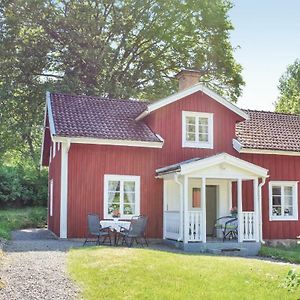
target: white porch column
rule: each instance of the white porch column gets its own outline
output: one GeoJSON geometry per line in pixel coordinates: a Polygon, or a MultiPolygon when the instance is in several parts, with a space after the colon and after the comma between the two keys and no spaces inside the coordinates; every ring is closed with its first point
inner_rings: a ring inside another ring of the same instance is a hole
{"type": "Polygon", "coordinates": [[[255,241],[258,242],[259,242],[259,208],[258,191],[258,178],[255,178],[253,181],[253,192],[254,210],[254,223],[255,241]]]}
{"type": "Polygon", "coordinates": [[[201,195],[202,213],[202,225],[200,229],[202,232],[202,242],[205,243],[206,243],[206,178],[204,177],[202,177],[201,184],[201,195]]]}
{"type": "Polygon", "coordinates": [[[188,178],[185,174],[184,178],[183,193],[183,201],[184,219],[184,243],[188,243],[189,237],[189,223],[188,206],[188,178]]]}
{"type": "Polygon", "coordinates": [[[167,182],[164,178],[163,181],[163,239],[167,238],[166,237],[166,222],[165,217],[166,217],[165,213],[167,209],[167,182]]]}
{"type": "Polygon", "coordinates": [[[242,233],[243,235],[243,220],[242,197],[242,179],[238,179],[237,184],[237,199],[238,217],[238,242],[242,242],[243,240],[242,233]]]}

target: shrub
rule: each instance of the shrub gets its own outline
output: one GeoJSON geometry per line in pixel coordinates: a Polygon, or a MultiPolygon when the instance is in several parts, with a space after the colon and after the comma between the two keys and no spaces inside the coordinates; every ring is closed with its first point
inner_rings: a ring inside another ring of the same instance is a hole
{"type": "Polygon", "coordinates": [[[0,166],[0,207],[15,207],[29,205],[46,205],[47,201],[47,172],[43,170],[44,171],[39,171],[33,168],[25,168],[21,166],[0,166]]]}

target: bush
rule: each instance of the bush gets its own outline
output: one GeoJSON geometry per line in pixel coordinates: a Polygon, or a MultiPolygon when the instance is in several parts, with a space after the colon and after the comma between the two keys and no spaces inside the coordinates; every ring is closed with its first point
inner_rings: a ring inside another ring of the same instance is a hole
{"type": "Polygon", "coordinates": [[[47,195],[48,191],[47,186],[47,172],[43,170],[44,171],[38,171],[32,168],[25,168],[21,166],[11,167],[13,166],[0,166],[0,207],[16,207],[28,205],[47,205],[47,195]]]}

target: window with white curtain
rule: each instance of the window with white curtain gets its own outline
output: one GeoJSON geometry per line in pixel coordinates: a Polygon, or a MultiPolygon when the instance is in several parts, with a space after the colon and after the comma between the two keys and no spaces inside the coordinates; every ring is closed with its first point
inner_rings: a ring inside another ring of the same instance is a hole
{"type": "Polygon", "coordinates": [[[116,217],[125,219],[129,219],[136,215],[140,214],[140,176],[118,175],[104,175],[104,218],[109,218],[116,217]]]}

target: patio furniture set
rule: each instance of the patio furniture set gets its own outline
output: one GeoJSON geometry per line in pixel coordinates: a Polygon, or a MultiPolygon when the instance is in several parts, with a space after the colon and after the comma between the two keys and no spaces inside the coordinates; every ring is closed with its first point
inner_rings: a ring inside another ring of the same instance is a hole
{"type": "Polygon", "coordinates": [[[141,216],[135,216],[129,221],[116,219],[104,220],[100,220],[99,215],[95,214],[88,214],[88,235],[83,245],[84,245],[88,242],[96,242],[96,245],[100,245],[100,243],[105,243],[108,239],[109,245],[118,246],[121,241],[121,245],[125,245],[131,248],[135,242],[143,247],[145,243],[148,247],[148,242],[145,235],[145,231],[147,226],[148,217],[140,215],[141,216]],[[91,235],[97,239],[95,240],[90,240],[91,235]]]}

